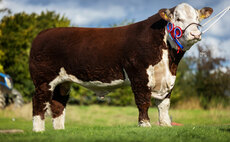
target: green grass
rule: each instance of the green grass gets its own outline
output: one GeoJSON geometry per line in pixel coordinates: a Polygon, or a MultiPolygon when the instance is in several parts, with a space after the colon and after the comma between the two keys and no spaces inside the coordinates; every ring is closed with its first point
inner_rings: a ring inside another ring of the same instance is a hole
{"type": "Polygon", "coordinates": [[[157,141],[155,142],[164,141],[195,141],[208,142],[212,141],[215,142],[223,141],[230,142],[230,110],[211,110],[207,111],[201,110],[175,110],[171,109],[170,113],[173,117],[173,121],[184,124],[184,126],[175,126],[171,128],[165,127],[160,127],[156,125],[157,119],[157,110],[154,108],[150,108],[149,113],[151,120],[152,128],[143,128],[137,127],[137,120],[138,112],[135,107],[114,107],[94,105],[90,106],[67,106],[66,125],[66,129],[57,131],[53,130],[50,117],[46,121],[46,131],[42,133],[35,133],[31,131],[32,129],[31,104],[19,109],[7,108],[6,110],[0,111],[0,129],[23,129],[25,133],[3,134],[0,133],[0,142],[9,141],[15,142],[16,141],[54,141],[71,141],[86,142],[84,141],[101,142],[107,141],[114,142],[123,142],[121,141],[130,142],[144,142],[151,141],[149,142],[157,141]]]}

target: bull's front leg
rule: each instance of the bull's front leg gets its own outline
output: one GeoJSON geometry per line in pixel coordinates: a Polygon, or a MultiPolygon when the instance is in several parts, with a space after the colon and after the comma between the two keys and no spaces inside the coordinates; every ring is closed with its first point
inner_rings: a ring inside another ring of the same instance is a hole
{"type": "Polygon", "coordinates": [[[170,102],[170,98],[166,98],[162,100],[160,100],[156,99],[155,102],[156,105],[158,109],[159,121],[159,125],[162,126],[172,126],[171,124],[171,120],[169,114],[170,102]]]}

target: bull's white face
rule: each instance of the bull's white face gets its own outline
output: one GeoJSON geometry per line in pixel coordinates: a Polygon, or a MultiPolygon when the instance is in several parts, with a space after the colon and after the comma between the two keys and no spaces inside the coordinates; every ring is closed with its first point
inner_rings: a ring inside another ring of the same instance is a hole
{"type": "MultiPolygon", "coordinates": [[[[181,28],[181,29],[185,29],[190,23],[199,23],[199,15],[198,11],[194,9],[194,8],[187,4],[179,4],[175,9],[174,14],[173,12],[173,17],[171,21],[176,26],[182,27],[181,28]]],[[[186,51],[187,50],[195,43],[200,40],[201,40],[201,32],[198,28],[197,25],[193,24],[187,28],[183,34],[183,35],[179,40],[184,47],[186,51]]]]}
{"type": "MultiPolygon", "coordinates": [[[[192,45],[201,40],[201,32],[196,24],[193,24],[188,27],[187,26],[192,23],[196,23],[199,24],[203,19],[207,18],[211,15],[213,11],[212,8],[205,7],[205,8],[199,10],[195,9],[191,6],[189,4],[183,3],[175,7],[175,9],[161,9],[159,12],[160,16],[165,20],[174,24],[174,26],[178,26],[183,30],[186,28],[181,38],[179,38],[180,43],[182,44],[184,48],[183,50],[185,51],[191,48],[192,45]]],[[[175,45],[172,47],[176,48],[178,48],[177,47],[174,42],[174,41],[169,38],[167,38],[169,41],[171,45],[175,45]]]]}

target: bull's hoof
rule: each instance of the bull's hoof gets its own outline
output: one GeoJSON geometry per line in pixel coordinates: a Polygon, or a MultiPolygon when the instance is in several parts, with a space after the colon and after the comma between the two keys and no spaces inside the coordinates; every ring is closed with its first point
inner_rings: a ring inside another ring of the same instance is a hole
{"type": "Polygon", "coordinates": [[[41,132],[41,133],[45,131],[46,130],[41,130],[33,129],[33,132],[39,132],[37,133],[41,132]]]}
{"type": "Polygon", "coordinates": [[[168,127],[172,127],[171,123],[161,122],[159,122],[159,126],[168,127]]]}
{"type": "Polygon", "coordinates": [[[143,120],[139,122],[139,127],[151,127],[151,125],[149,121],[147,120],[143,120]]]}

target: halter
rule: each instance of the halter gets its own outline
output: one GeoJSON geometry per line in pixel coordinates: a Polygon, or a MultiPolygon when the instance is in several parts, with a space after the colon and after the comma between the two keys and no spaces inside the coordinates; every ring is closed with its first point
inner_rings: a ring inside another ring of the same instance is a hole
{"type": "Polygon", "coordinates": [[[167,30],[171,39],[175,42],[178,48],[177,53],[179,53],[184,48],[183,46],[178,39],[182,37],[182,36],[189,26],[193,25],[194,24],[201,27],[201,25],[197,23],[192,23],[190,24],[183,30],[178,26],[175,27],[174,24],[173,24],[169,22],[168,22],[167,26],[167,30]]]}
{"type": "Polygon", "coordinates": [[[202,25],[201,25],[197,23],[193,23],[189,24],[183,31],[179,26],[174,27],[174,24],[173,24],[169,22],[167,25],[167,30],[171,39],[175,42],[178,48],[177,54],[178,53],[183,49],[183,47],[181,43],[180,43],[178,39],[182,37],[183,33],[185,32],[188,27],[194,24],[198,26],[198,28],[199,30],[199,27],[203,27],[212,21],[215,20],[215,21],[210,24],[206,29],[201,32],[201,34],[204,34],[206,32],[218,22],[230,9],[230,6],[226,8],[220,12],[215,16],[202,25]]]}

